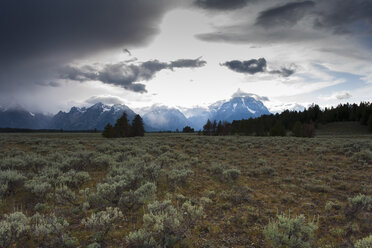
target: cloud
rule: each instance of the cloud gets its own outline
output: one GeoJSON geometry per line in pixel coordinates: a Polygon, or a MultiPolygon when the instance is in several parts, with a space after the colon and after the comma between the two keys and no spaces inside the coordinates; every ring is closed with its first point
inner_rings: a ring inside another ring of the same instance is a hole
{"type": "Polygon", "coordinates": [[[174,1],[170,0],[159,0],[155,1],[147,0],[62,0],[42,0],[24,1],[2,0],[0,11],[0,90],[7,91],[11,89],[22,89],[26,86],[32,86],[42,81],[43,85],[54,80],[57,72],[60,67],[73,61],[105,51],[115,49],[119,51],[124,47],[130,48],[143,46],[149,43],[159,31],[159,25],[165,13],[175,6],[174,1]]]}
{"type": "Polygon", "coordinates": [[[97,104],[95,103],[100,103],[100,102],[108,105],[119,104],[124,104],[125,101],[119,97],[115,96],[104,95],[102,96],[93,96],[86,100],[85,99],[85,103],[92,105],[97,104]]]}
{"type": "Polygon", "coordinates": [[[252,93],[248,93],[244,92],[239,88],[231,97],[231,98],[240,97],[252,97],[259,101],[264,101],[262,102],[270,101],[268,97],[264,96],[260,96],[252,93]]]}
{"type": "Polygon", "coordinates": [[[321,48],[328,47],[329,39],[336,39],[337,35],[348,36],[353,46],[362,46],[372,50],[372,10],[372,1],[368,0],[329,0],[325,1],[321,0],[295,1],[287,2],[283,0],[277,0],[277,5],[272,6],[274,1],[261,1],[249,8],[244,8],[244,15],[238,21],[218,26],[214,26],[214,31],[205,33],[197,34],[196,38],[204,41],[213,42],[242,43],[256,44],[291,43],[300,43],[305,44],[311,42],[313,46],[318,43],[321,48]]]}
{"type": "Polygon", "coordinates": [[[349,92],[345,91],[340,91],[342,92],[336,92],[331,95],[327,96],[321,96],[320,98],[324,100],[346,100],[352,98],[352,96],[349,92]]]}
{"type": "Polygon", "coordinates": [[[257,59],[259,60],[253,59],[245,61],[234,60],[223,63],[222,66],[227,66],[230,70],[241,73],[254,74],[261,72],[265,72],[266,71],[267,63],[265,59],[263,58],[257,59]]]}
{"type": "Polygon", "coordinates": [[[198,58],[196,59],[181,59],[167,63],[156,60],[152,60],[136,64],[130,64],[123,62],[112,64],[107,64],[102,66],[96,67],[89,65],[79,67],[70,65],[63,68],[60,73],[61,78],[80,82],[91,81],[99,81],[103,83],[119,86],[131,91],[141,93],[147,92],[145,85],[137,82],[148,81],[154,77],[160,70],[168,69],[172,70],[176,68],[196,68],[204,66],[207,62],[198,58]]]}
{"type": "Polygon", "coordinates": [[[327,1],[319,1],[319,8],[316,12],[317,16],[315,23],[315,28],[323,28],[332,29],[336,33],[343,34],[347,33],[358,34],[362,34],[366,32],[366,31],[370,33],[372,30],[372,2],[369,0],[345,0],[341,1],[335,0],[329,0],[327,1]]]}
{"type": "Polygon", "coordinates": [[[289,68],[283,67],[279,70],[273,70],[268,72],[272,74],[277,74],[282,76],[284,77],[288,77],[295,73],[297,71],[293,68],[289,68]]]}
{"type": "Polygon", "coordinates": [[[295,2],[287,3],[283,5],[265,10],[260,13],[256,21],[255,25],[262,26],[266,28],[269,28],[277,26],[292,26],[294,25],[305,16],[309,9],[311,9],[315,6],[315,2],[311,1],[304,1],[300,2],[295,2]]]}
{"type": "Polygon", "coordinates": [[[196,0],[195,2],[194,0],[194,4],[200,7],[205,9],[220,10],[231,10],[240,8],[245,6],[250,2],[253,0],[196,0]]]}
{"type": "Polygon", "coordinates": [[[267,67],[267,63],[265,59],[260,57],[257,61],[257,59],[253,59],[245,61],[234,60],[226,62],[220,65],[225,66],[231,70],[239,73],[250,74],[252,75],[258,73],[264,73],[264,72],[272,74],[276,74],[280,75],[284,77],[288,77],[295,73],[295,65],[292,65],[292,68],[289,68],[283,67],[279,70],[268,70],[267,67]]]}
{"type": "Polygon", "coordinates": [[[335,95],[336,99],[341,100],[349,99],[353,96],[351,94],[347,92],[342,92],[344,93],[339,93],[335,95]]]}

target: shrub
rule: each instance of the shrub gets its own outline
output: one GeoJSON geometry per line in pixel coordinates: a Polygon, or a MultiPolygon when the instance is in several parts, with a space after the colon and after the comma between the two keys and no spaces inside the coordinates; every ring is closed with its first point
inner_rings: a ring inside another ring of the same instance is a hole
{"type": "Polygon", "coordinates": [[[142,205],[151,200],[154,200],[156,191],[156,185],[153,183],[146,183],[136,190],[134,194],[135,194],[137,201],[137,203],[142,205]]]}
{"type": "Polygon", "coordinates": [[[5,214],[4,216],[4,220],[0,222],[0,246],[3,247],[9,247],[13,244],[12,243],[26,236],[28,233],[30,229],[30,222],[29,218],[25,216],[22,212],[15,212],[9,215],[5,214]]]}
{"type": "Polygon", "coordinates": [[[63,174],[57,178],[57,182],[60,184],[69,185],[67,186],[72,187],[76,188],[80,186],[84,183],[90,179],[89,173],[87,172],[76,172],[75,170],[71,170],[66,173],[63,174]]]}
{"type": "Polygon", "coordinates": [[[359,240],[356,242],[355,243],[355,248],[368,248],[372,247],[372,235],[369,235],[369,236],[359,240]]]}
{"type": "Polygon", "coordinates": [[[210,168],[211,173],[215,175],[221,175],[223,172],[223,165],[219,164],[213,164],[210,168]]]}
{"type": "Polygon", "coordinates": [[[13,193],[14,193],[15,189],[21,184],[22,184],[25,178],[21,173],[15,170],[7,170],[5,171],[0,171],[0,196],[3,195],[7,195],[13,193]]]}
{"type": "Polygon", "coordinates": [[[150,232],[144,229],[139,229],[139,230],[129,233],[129,234],[126,238],[126,243],[127,247],[134,248],[153,248],[157,247],[160,248],[161,246],[157,244],[157,243],[150,232]]]}
{"type": "Polygon", "coordinates": [[[372,197],[363,195],[364,194],[359,194],[359,195],[352,198],[348,198],[348,204],[345,210],[346,210],[346,216],[353,218],[357,217],[358,214],[363,211],[368,211],[371,209],[372,201],[372,197]]]}
{"type": "Polygon", "coordinates": [[[26,189],[30,190],[33,194],[40,198],[44,198],[47,194],[51,192],[53,188],[51,184],[47,182],[42,182],[37,179],[32,179],[27,181],[26,181],[25,185],[26,189]]]}
{"type": "Polygon", "coordinates": [[[103,242],[105,238],[106,238],[108,233],[115,224],[117,222],[118,222],[123,219],[123,215],[121,211],[117,208],[107,207],[105,211],[101,211],[97,213],[93,213],[89,218],[83,219],[81,223],[86,227],[90,229],[92,229],[98,232],[96,237],[97,241],[102,242],[103,242]]]}
{"type": "Polygon", "coordinates": [[[170,246],[185,238],[185,234],[192,228],[197,220],[202,216],[203,212],[203,208],[200,206],[194,206],[188,201],[185,202],[180,209],[173,207],[170,200],[168,200],[161,202],[156,201],[153,203],[148,205],[148,212],[143,216],[143,220],[145,228],[148,232],[151,232],[152,236],[162,247],[166,246],[170,246]]]}
{"type": "Polygon", "coordinates": [[[49,216],[41,215],[38,213],[31,217],[32,225],[32,231],[33,237],[44,247],[58,246],[57,247],[67,246],[68,244],[75,243],[64,231],[70,224],[63,218],[58,218],[53,214],[49,216]]]}
{"type": "Polygon", "coordinates": [[[240,170],[233,168],[232,169],[228,169],[223,171],[222,175],[224,180],[229,182],[234,181],[238,178],[241,173],[240,170]]]}
{"type": "Polygon", "coordinates": [[[56,188],[55,193],[53,198],[54,198],[56,203],[64,205],[67,204],[75,205],[76,196],[74,192],[69,188],[65,185],[63,185],[61,186],[56,188]]]}
{"type": "Polygon", "coordinates": [[[173,169],[169,171],[168,172],[167,177],[168,175],[168,180],[171,182],[172,186],[180,186],[185,184],[187,180],[188,177],[193,174],[193,171],[189,169],[173,169]]]}
{"type": "Polygon", "coordinates": [[[263,233],[267,241],[274,247],[283,247],[298,248],[302,247],[307,248],[313,247],[314,243],[314,237],[313,232],[317,229],[317,225],[312,222],[310,223],[306,223],[306,218],[302,215],[298,216],[294,218],[291,218],[284,215],[277,215],[277,221],[271,222],[265,227],[263,233]]]}

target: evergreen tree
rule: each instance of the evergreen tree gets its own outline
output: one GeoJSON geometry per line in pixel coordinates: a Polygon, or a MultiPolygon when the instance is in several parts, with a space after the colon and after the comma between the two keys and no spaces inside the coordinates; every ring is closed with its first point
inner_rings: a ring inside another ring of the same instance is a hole
{"type": "Polygon", "coordinates": [[[182,132],[185,133],[194,133],[195,130],[189,126],[185,126],[187,127],[184,127],[182,132]]]}
{"type": "Polygon", "coordinates": [[[133,120],[132,123],[132,136],[144,136],[144,131],[145,133],[143,121],[140,115],[137,114],[133,120]]]}
{"type": "Polygon", "coordinates": [[[207,123],[203,126],[203,134],[206,135],[211,135],[212,128],[212,124],[210,120],[208,119],[207,123]]]}
{"type": "Polygon", "coordinates": [[[370,132],[372,132],[372,114],[370,114],[370,116],[368,120],[368,127],[370,132]]]}
{"type": "Polygon", "coordinates": [[[218,136],[222,136],[223,134],[224,128],[221,121],[219,121],[216,129],[216,135],[218,136]]]}
{"type": "Polygon", "coordinates": [[[276,123],[270,130],[270,136],[285,136],[286,134],[285,128],[284,127],[282,123],[280,122],[276,122],[276,123]]]}
{"type": "Polygon", "coordinates": [[[303,137],[303,127],[301,123],[302,122],[296,121],[296,124],[295,122],[292,132],[293,130],[293,135],[296,137],[303,137]]]}
{"type": "Polygon", "coordinates": [[[103,132],[102,135],[107,138],[113,138],[114,136],[114,130],[111,124],[109,122],[105,127],[103,132]]]}
{"type": "Polygon", "coordinates": [[[130,126],[128,122],[127,116],[128,115],[124,112],[122,116],[116,122],[114,127],[115,137],[126,137],[130,136],[130,126]]]}

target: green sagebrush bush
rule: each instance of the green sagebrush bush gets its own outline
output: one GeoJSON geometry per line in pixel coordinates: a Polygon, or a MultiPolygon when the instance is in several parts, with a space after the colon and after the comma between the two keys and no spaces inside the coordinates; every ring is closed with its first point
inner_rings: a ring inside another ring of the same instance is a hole
{"type": "Polygon", "coordinates": [[[95,213],[93,213],[90,217],[83,219],[81,223],[86,227],[95,231],[96,231],[95,240],[100,243],[104,243],[105,238],[106,239],[107,235],[112,228],[115,224],[123,219],[123,213],[117,208],[107,207],[106,210],[95,213]]]}
{"type": "Polygon", "coordinates": [[[54,195],[52,195],[52,197],[55,201],[57,204],[66,205],[70,204],[72,205],[76,205],[76,196],[74,192],[68,187],[66,185],[62,185],[58,187],[57,187],[54,193],[54,195]]]}
{"type": "Polygon", "coordinates": [[[26,216],[21,212],[15,212],[8,215],[6,214],[5,213],[4,218],[0,223],[0,247],[11,247],[13,243],[20,240],[26,236],[29,233],[30,229],[30,221],[28,217],[26,216]]]}
{"type": "Polygon", "coordinates": [[[143,217],[144,228],[131,233],[126,238],[129,247],[141,247],[141,245],[146,245],[149,247],[158,247],[170,246],[185,238],[186,233],[192,228],[194,227],[196,221],[202,217],[203,213],[203,208],[200,206],[192,205],[190,201],[186,201],[180,208],[177,208],[172,205],[170,200],[160,202],[156,201],[148,205],[148,211],[143,217]]]}
{"type": "Polygon", "coordinates": [[[186,184],[187,180],[188,177],[192,175],[193,175],[193,171],[189,169],[184,168],[180,168],[181,169],[174,168],[169,171],[168,170],[167,177],[172,187],[181,186],[185,184],[186,184]]]}
{"type": "Polygon", "coordinates": [[[144,229],[139,229],[139,230],[129,233],[129,234],[126,238],[126,243],[128,247],[133,248],[159,248],[161,247],[155,240],[151,233],[151,232],[148,231],[144,229]]]}
{"type": "Polygon", "coordinates": [[[222,172],[222,176],[225,181],[230,182],[237,180],[237,179],[241,173],[241,171],[237,169],[233,168],[229,169],[227,169],[222,172]]]}
{"type": "Polygon", "coordinates": [[[274,247],[304,248],[309,248],[314,246],[314,232],[317,228],[317,226],[314,222],[306,223],[305,216],[301,215],[294,218],[292,218],[289,216],[282,215],[278,215],[277,220],[269,223],[264,229],[263,233],[267,241],[274,247]]]}
{"type": "Polygon", "coordinates": [[[128,208],[132,208],[135,206],[141,206],[150,201],[154,200],[155,198],[156,190],[156,186],[154,183],[150,183],[148,182],[139,187],[136,191],[123,192],[120,198],[119,203],[120,206],[128,208]]]}
{"type": "Polygon", "coordinates": [[[345,207],[346,215],[347,217],[353,218],[357,217],[358,214],[363,211],[368,211],[371,209],[372,203],[372,197],[364,195],[365,194],[359,194],[359,195],[352,198],[348,198],[348,204],[346,208],[345,207]]]}
{"type": "Polygon", "coordinates": [[[61,247],[73,247],[77,243],[76,239],[70,237],[64,230],[70,225],[64,218],[58,218],[53,214],[48,216],[37,213],[31,217],[32,229],[32,235],[35,240],[43,247],[50,247],[54,246],[61,247]]]}
{"type": "Polygon", "coordinates": [[[354,247],[357,248],[368,248],[372,247],[372,234],[368,236],[355,242],[354,247]]]}
{"type": "Polygon", "coordinates": [[[13,193],[14,193],[15,189],[23,183],[26,177],[25,177],[19,172],[15,170],[6,170],[4,171],[0,171],[0,197],[2,196],[6,196],[13,193]]]}

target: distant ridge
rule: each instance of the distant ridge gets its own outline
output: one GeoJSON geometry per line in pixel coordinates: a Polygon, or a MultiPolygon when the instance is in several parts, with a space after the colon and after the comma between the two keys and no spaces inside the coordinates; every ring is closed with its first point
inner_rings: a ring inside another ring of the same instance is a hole
{"type": "MultiPolygon", "coordinates": [[[[187,118],[179,109],[156,105],[149,108],[142,109],[142,115],[146,131],[172,131],[181,130],[188,125],[197,130],[201,129],[208,119],[213,120],[229,121],[254,118],[271,113],[261,101],[250,96],[242,96],[240,97],[234,97],[226,101],[219,101],[206,108],[202,108],[188,109],[189,113],[187,118]]],[[[51,116],[40,114],[34,114],[22,109],[5,110],[0,108],[0,128],[42,129],[47,130],[53,130],[51,129],[70,131],[103,130],[105,125],[108,123],[114,124],[119,117],[125,112],[130,122],[134,119],[136,113],[126,105],[117,104],[113,105],[106,105],[100,102],[88,107],[72,107],[69,112],[59,111],[56,115],[51,116]]]]}

